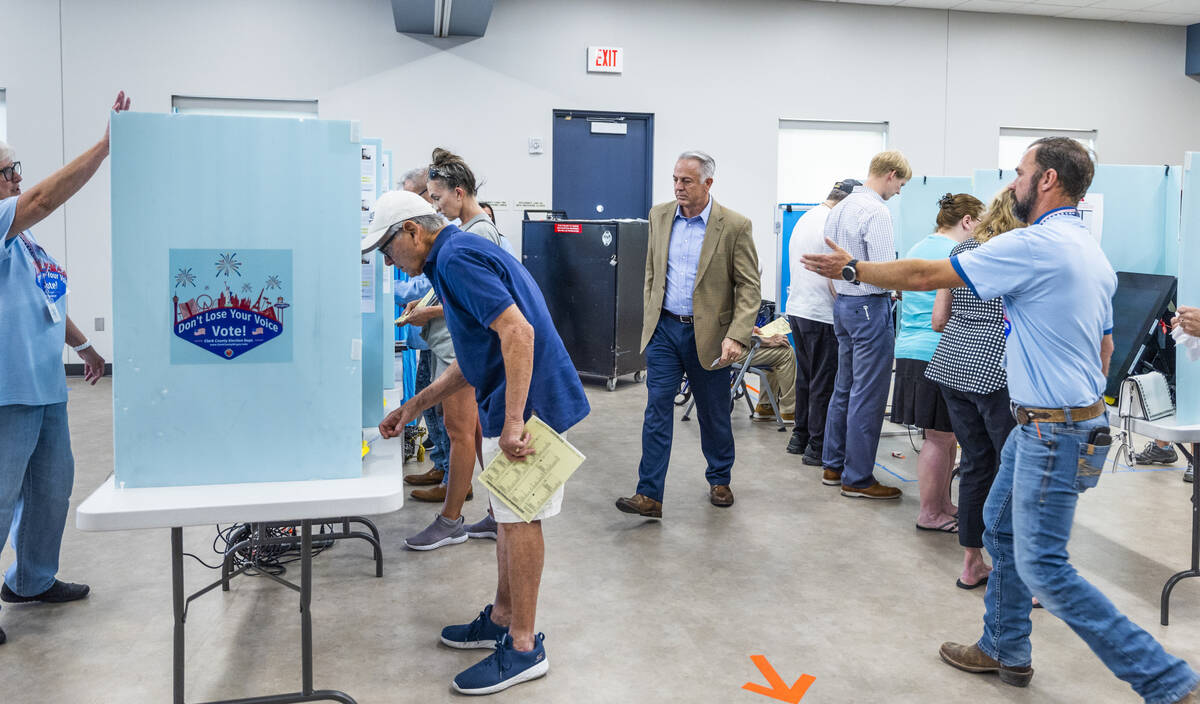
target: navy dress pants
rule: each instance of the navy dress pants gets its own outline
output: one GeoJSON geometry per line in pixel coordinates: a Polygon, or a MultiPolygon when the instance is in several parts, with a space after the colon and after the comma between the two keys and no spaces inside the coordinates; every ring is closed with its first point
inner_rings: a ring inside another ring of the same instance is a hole
{"type": "Polygon", "coordinates": [[[710,485],[729,485],[734,458],[734,445],[730,417],[730,373],[727,367],[710,371],[701,366],[697,353],[693,326],[663,315],[645,350],[647,368],[646,385],[648,396],[642,433],[642,452],[637,493],[662,502],[672,443],[675,407],[674,400],[686,372],[696,405],[695,410],[700,429],[702,451],[707,462],[706,477],[710,485]]]}

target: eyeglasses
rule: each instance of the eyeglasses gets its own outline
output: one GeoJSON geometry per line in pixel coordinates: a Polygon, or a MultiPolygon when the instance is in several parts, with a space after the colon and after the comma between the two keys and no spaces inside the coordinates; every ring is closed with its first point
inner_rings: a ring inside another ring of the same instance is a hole
{"type": "Polygon", "coordinates": [[[0,176],[3,176],[4,181],[12,181],[13,175],[21,175],[21,161],[14,161],[11,165],[0,170],[0,176]]]}
{"type": "Polygon", "coordinates": [[[403,221],[391,227],[385,235],[385,239],[380,244],[377,249],[384,254],[390,256],[387,252],[387,248],[399,233],[403,225],[403,221]]]}

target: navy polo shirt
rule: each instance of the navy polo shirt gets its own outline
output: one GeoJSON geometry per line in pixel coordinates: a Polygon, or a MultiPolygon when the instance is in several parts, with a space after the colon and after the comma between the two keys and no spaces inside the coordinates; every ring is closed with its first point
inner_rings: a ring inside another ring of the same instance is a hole
{"type": "Polygon", "coordinates": [[[465,378],[475,388],[483,436],[498,437],[502,431],[505,414],[506,375],[499,336],[489,327],[500,314],[515,303],[534,330],[534,353],[532,377],[523,416],[526,420],[534,413],[557,432],[563,432],[587,416],[590,408],[578,375],[549,315],[542,293],[528,272],[514,256],[487,239],[465,233],[454,225],[447,225],[439,234],[423,268],[444,306],[445,320],[450,331],[457,360],[465,378]]]}

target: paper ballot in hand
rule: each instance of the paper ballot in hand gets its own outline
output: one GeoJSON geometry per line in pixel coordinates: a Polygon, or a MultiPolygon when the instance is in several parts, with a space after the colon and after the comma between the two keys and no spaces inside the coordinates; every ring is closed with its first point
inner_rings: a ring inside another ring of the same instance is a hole
{"type": "Polygon", "coordinates": [[[785,317],[780,317],[760,328],[760,337],[766,338],[776,335],[788,335],[791,331],[790,325],[785,317]]]}
{"type": "Polygon", "coordinates": [[[497,497],[527,523],[532,520],[586,458],[582,453],[537,417],[531,417],[525,424],[534,453],[519,462],[512,461],[501,451],[491,461],[480,476],[481,482],[497,497]]]}
{"type": "MultiPolygon", "coordinates": [[[[432,288],[419,300],[416,308],[428,307],[436,296],[436,294],[432,288]]],[[[409,316],[406,312],[394,320],[396,325],[406,325],[409,316]]]]}

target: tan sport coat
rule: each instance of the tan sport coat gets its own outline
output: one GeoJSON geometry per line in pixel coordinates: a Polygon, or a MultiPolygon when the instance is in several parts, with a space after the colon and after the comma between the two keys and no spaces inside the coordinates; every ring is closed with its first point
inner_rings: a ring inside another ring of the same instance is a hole
{"type": "MultiPolygon", "coordinates": [[[[713,369],[712,362],[720,357],[722,341],[727,336],[749,347],[752,330],[761,304],[761,292],[757,252],[753,241],[751,220],[719,204],[714,199],[704,235],[692,297],[697,355],[703,368],[713,369]]],[[[641,347],[644,352],[660,319],[665,293],[669,242],[677,206],[676,200],[653,206],[649,215],[649,238],[646,263],[644,293],[644,315],[641,347]]]]}

